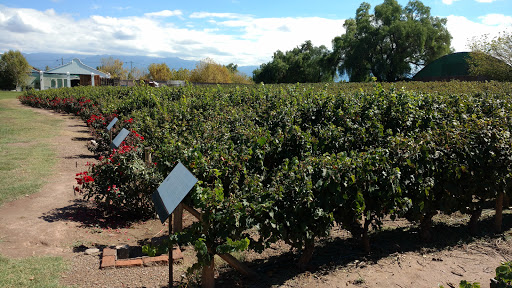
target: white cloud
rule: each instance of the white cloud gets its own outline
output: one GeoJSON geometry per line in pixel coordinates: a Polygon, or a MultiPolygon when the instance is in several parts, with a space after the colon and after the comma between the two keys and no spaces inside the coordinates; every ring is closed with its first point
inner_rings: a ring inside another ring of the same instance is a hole
{"type": "MultiPolygon", "coordinates": [[[[109,17],[96,15],[78,20],[67,14],[60,14],[52,10],[41,11],[33,9],[10,8],[0,5],[0,52],[12,49],[17,49],[25,53],[43,52],[89,54],[153,55],[168,57],[174,56],[190,60],[198,60],[209,57],[222,64],[233,63],[240,65],[257,65],[270,61],[275,50],[288,51],[310,39],[315,46],[324,45],[330,49],[333,38],[344,33],[343,19],[336,20],[317,17],[255,18],[254,16],[228,13],[214,13],[200,12],[191,14],[187,21],[172,21],[174,17],[161,22],[160,17],[182,16],[182,12],[166,10],[133,17],[109,17]]],[[[496,35],[512,25],[512,17],[503,15],[486,15],[481,17],[479,22],[471,21],[464,16],[448,16],[447,28],[453,36],[452,45],[457,51],[468,51],[467,43],[473,37],[488,33],[496,35]]]]}
{"type": "Polygon", "coordinates": [[[203,18],[219,18],[234,19],[245,18],[249,16],[233,13],[218,13],[200,12],[195,12],[190,15],[190,18],[200,19],[203,18]]]}
{"type": "Polygon", "coordinates": [[[490,26],[495,26],[512,25],[512,16],[508,16],[501,14],[490,14],[483,16],[479,17],[479,19],[481,19],[483,24],[490,26]]]}
{"type": "Polygon", "coordinates": [[[89,54],[156,55],[164,57],[174,56],[190,60],[198,60],[209,57],[222,64],[233,63],[240,65],[257,65],[269,61],[276,50],[287,51],[310,39],[315,46],[324,45],[331,49],[331,40],[344,32],[343,27],[344,20],[335,20],[319,18],[253,18],[253,16],[227,13],[193,13],[194,17],[185,22],[161,21],[158,17],[182,16],[181,11],[162,11],[135,17],[109,17],[97,15],[82,19],[76,19],[69,15],[57,13],[53,10],[41,11],[33,9],[24,9],[10,8],[0,5],[0,51],[18,49],[25,53],[43,52],[89,54]],[[13,31],[13,22],[20,31],[13,31]],[[207,21],[217,19],[212,23],[207,21]]]}
{"type": "Polygon", "coordinates": [[[510,16],[491,14],[493,15],[486,15],[479,18],[482,19],[482,23],[474,22],[462,16],[453,16],[455,15],[448,16],[447,28],[453,37],[452,42],[452,46],[457,51],[455,52],[470,51],[468,46],[474,37],[478,37],[487,34],[491,37],[497,36],[499,33],[512,28],[512,20],[510,16]]]}
{"type": "Polygon", "coordinates": [[[459,0],[442,0],[442,3],[448,5],[454,4],[452,3],[459,0]]]}
{"type": "Polygon", "coordinates": [[[172,10],[164,10],[162,11],[150,13],[145,13],[144,15],[148,17],[167,17],[180,16],[182,15],[182,11],[178,10],[170,11],[172,10]]]}

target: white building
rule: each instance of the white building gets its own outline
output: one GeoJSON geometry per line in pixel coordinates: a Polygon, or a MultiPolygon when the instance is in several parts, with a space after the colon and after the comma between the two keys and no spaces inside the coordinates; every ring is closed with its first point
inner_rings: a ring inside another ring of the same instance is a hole
{"type": "Polygon", "coordinates": [[[102,72],[84,64],[77,58],[73,58],[71,62],[47,71],[35,71],[31,72],[31,78],[29,81],[29,86],[43,90],[53,88],[80,86],[99,86],[101,82],[100,78],[110,78],[110,74],[102,72]]]}

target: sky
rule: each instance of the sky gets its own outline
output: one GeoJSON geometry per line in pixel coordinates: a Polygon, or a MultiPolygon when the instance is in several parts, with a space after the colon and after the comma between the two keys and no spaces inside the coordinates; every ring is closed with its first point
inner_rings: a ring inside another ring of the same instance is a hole
{"type": "MultiPolygon", "coordinates": [[[[310,39],[315,46],[324,45],[330,49],[333,38],[344,33],[343,24],[346,19],[354,18],[356,10],[362,1],[320,0],[312,1],[262,0],[176,1],[172,0],[146,1],[115,0],[111,1],[41,0],[0,0],[0,53],[10,50],[19,50],[23,53],[66,53],[96,55],[115,55],[177,57],[188,60],[200,60],[208,57],[221,64],[235,63],[240,66],[257,65],[271,61],[273,53],[278,50],[288,51],[310,39]]],[[[468,45],[473,38],[486,34],[493,36],[505,30],[512,31],[512,0],[423,0],[423,4],[430,7],[432,16],[447,18],[447,27],[453,37],[452,46],[456,52],[468,51],[468,45]]],[[[366,0],[373,8],[383,1],[366,0]]],[[[398,0],[404,7],[408,1],[398,0]]]]}

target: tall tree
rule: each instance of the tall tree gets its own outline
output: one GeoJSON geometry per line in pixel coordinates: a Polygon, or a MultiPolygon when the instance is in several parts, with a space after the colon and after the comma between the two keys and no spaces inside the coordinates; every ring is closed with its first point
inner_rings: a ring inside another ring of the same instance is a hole
{"type": "Polygon", "coordinates": [[[332,59],[339,64],[338,68],[341,73],[346,73],[352,81],[366,81],[375,76],[379,81],[397,81],[408,77],[413,66],[422,67],[436,59],[451,52],[450,45],[452,38],[446,27],[446,18],[432,17],[429,8],[419,1],[410,1],[404,8],[395,0],[385,0],[382,4],[375,6],[374,14],[370,14],[371,5],[364,1],[357,10],[355,18],[346,20],[344,26],[346,33],[333,39],[333,54],[332,59]]]}
{"type": "Polygon", "coordinates": [[[123,68],[123,64],[124,64],[121,60],[117,59],[112,58],[114,57],[109,57],[107,58],[102,58],[101,61],[101,66],[97,68],[99,69],[97,70],[110,74],[112,78],[126,79],[127,78],[128,70],[123,68]]]}
{"type": "Polygon", "coordinates": [[[231,80],[230,71],[224,66],[215,62],[213,59],[207,58],[202,60],[197,64],[195,69],[192,71],[190,81],[194,82],[207,83],[232,83],[231,80]]]}
{"type": "Polygon", "coordinates": [[[171,71],[167,65],[168,64],[162,63],[159,64],[153,63],[148,66],[149,75],[152,80],[159,81],[166,81],[171,79],[171,71]]]}
{"type": "Polygon", "coordinates": [[[12,89],[24,86],[28,78],[28,74],[30,70],[30,66],[20,51],[9,50],[0,57],[0,85],[2,89],[12,89]]]}
{"type": "Polygon", "coordinates": [[[512,33],[506,31],[490,40],[488,35],[484,35],[480,38],[474,38],[470,46],[472,51],[470,54],[470,59],[468,59],[470,74],[476,76],[483,76],[489,79],[503,81],[512,81],[512,33]]]}
{"type": "Polygon", "coordinates": [[[238,71],[238,65],[233,63],[231,63],[225,66],[231,73],[234,73],[238,71]]]}
{"type": "Polygon", "coordinates": [[[174,69],[171,70],[171,75],[172,73],[171,80],[179,80],[190,81],[191,75],[192,72],[190,70],[183,68],[179,68],[178,70],[174,69]]]}
{"type": "Polygon", "coordinates": [[[299,82],[304,83],[329,82],[333,80],[336,71],[336,67],[331,59],[331,52],[324,46],[315,47],[309,40],[299,46],[285,53],[278,50],[274,53],[272,61],[262,64],[259,69],[253,72],[253,78],[255,82],[274,83],[295,83],[299,82]]]}

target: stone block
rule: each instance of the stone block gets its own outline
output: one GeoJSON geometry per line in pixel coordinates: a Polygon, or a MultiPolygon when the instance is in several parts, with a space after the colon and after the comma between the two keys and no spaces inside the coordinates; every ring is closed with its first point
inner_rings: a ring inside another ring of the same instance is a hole
{"type": "Polygon", "coordinates": [[[105,256],[105,254],[102,258],[100,267],[101,269],[110,268],[115,268],[116,262],[115,256],[105,256]]]}
{"type": "Polygon", "coordinates": [[[116,267],[119,268],[128,267],[132,267],[143,266],[143,260],[139,258],[135,259],[133,259],[117,260],[115,263],[116,267]]]}
{"type": "Polygon", "coordinates": [[[103,251],[103,257],[108,256],[112,256],[116,257],[117,255],[117,251],[116,249],[108,248],[104,248],[103,251]]]}
{"type": "Polygon", "coordinates": [[[159,255],[161,256],[151,257],[145,257],[143,258],[143,262],[144,266],[151,266],[168,265],[168,260],[169,262],[168,255],[159,255]]]}

